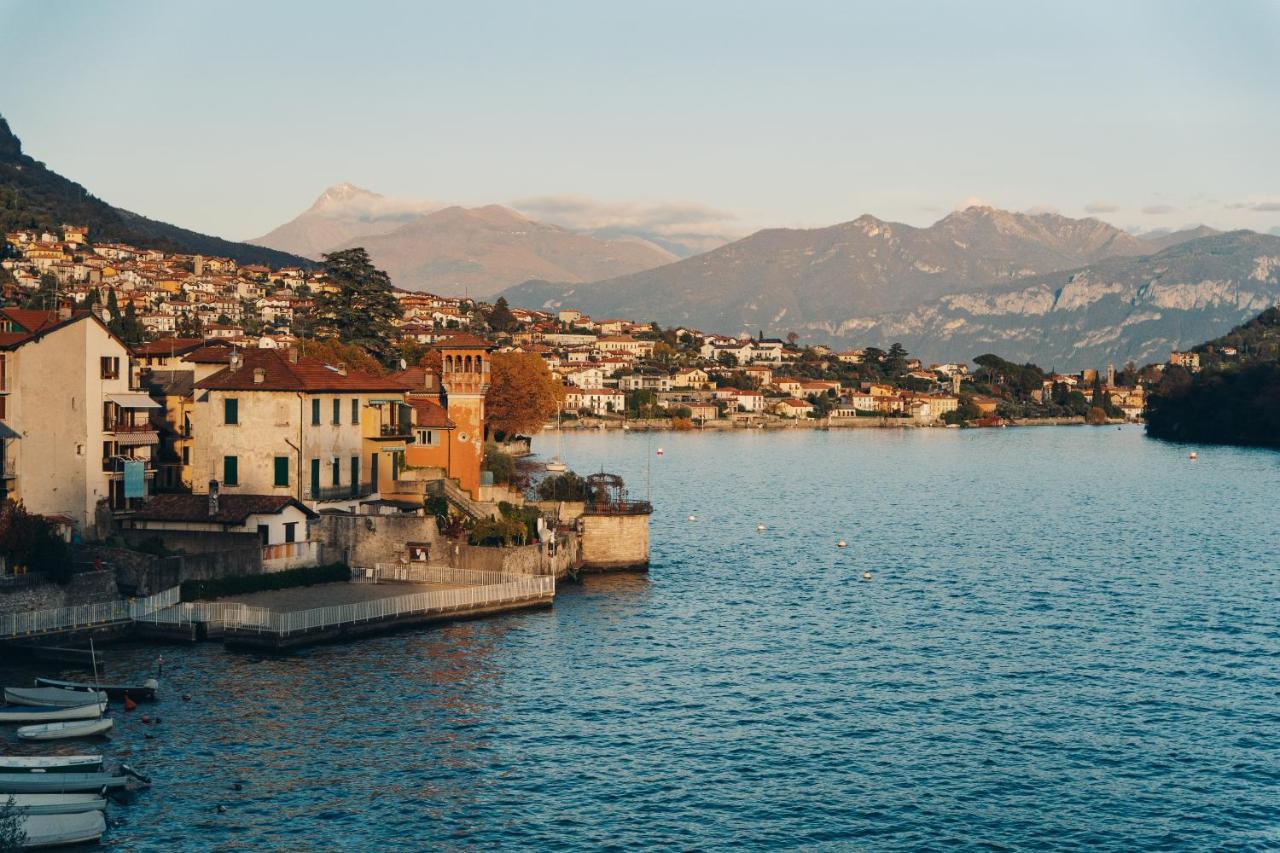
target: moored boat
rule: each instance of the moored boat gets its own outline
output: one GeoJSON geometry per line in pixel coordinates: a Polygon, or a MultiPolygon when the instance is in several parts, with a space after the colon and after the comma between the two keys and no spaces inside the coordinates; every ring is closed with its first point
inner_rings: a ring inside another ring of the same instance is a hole
{"type": "Polygon", "coordinates": [[[57,793],[55,794],[0,794],[0,805],[8,802],[23,815],[32,815],[72,814],[89,811],[105,811],[107,800],[96,793],[57,793]]]}
{"type": "Polygon", "coordinates": [[[5,687],[4,692],[4,701],[10,705],[67,707],[88,704],[96,700],[104,701],[108,698],[106,692],[73,690],[59,687],[5,687]]]}
{"type": "Polygon", "coordinates": [[[77,706],[9,706],[0,708],[0,723],[33,723],[97,719],[106,709],[107,703],[104,699],[96,702],[91,700],[89,703],[77,706]]]}
{"type": "Polygon", "coordinates": [[[80,682],[67,681],[38,677],[35,682],[40,686],[57,687],[70,690],[89,691],[104,691],[111,699],[123,700],[126,696],[136,701],[144,700],[153,701],[159,688],[158,680],[150,677],[138,685],[103,685],[80,682]]]}
{"type": "Polygon", "coordinates": [[[0,756],[0,773],[35,772],[95,772],[101,770],[104,758],[100,755],[71,755],[69,756],[0,756]]]}
{"type": "Polygon", "coordinates": [[[92,773],[0,773],[0,796],[10,794],[98,792],[102,790],[119,789],[128,786],[130,776],[124,773],[99,772],[92,773]]]}
{"type": "Polygon", "coordinates": [[[20,727],[16,732],[20,739],[31,741],[43,741],[76,738],[91,737],[106,734],[113,726],[113,720],[107,716],[96,719],[88,720],[54,722],[20,727]]]}
{"type": "Polygon", "coordinates": [[[26,838],[21,846],[25,849],[38,849],[96,842],[100,840],[106,829],[104,812],[94,810],[65,814],[30,814],[19,817],[20,829],[26,838]]]}

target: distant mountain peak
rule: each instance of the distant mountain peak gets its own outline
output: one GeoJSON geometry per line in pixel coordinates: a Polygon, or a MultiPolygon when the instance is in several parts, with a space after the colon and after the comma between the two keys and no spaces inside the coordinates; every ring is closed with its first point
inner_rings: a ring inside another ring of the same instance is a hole
{"type": "Polygon", "coordinates": [[[327,188],[316,200],[310,209],[315,211],[345,204],[355,199],[382,199],[382,195],[362,188],[348,182],[343,182],[327,188]]]}

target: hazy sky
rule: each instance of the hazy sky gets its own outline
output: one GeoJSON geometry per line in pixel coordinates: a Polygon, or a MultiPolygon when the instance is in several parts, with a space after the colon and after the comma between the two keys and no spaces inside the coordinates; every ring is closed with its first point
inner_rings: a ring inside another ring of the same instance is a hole
{"type": "Polygon", "coordinates": [[[665,206],[656,216],[727,224],[738,232],[766,225],[824,225],[870,214],[925,225],[971,198],[1014,209],[1049,207],[1074,216],[1091,212],[1124,227],[1178,227],[1192,223],[1270,230],[1280,222],[1280,2],[852,3],[657,2],[399,3],[357,2],[0,2],[0,108],[29,153],[114,204],[184,226],[237,239],[255,236],[301,212],[327,185],[347,181],[392,196],[477,204],[531,199],[579,225],[626,209],[665,206]]]}

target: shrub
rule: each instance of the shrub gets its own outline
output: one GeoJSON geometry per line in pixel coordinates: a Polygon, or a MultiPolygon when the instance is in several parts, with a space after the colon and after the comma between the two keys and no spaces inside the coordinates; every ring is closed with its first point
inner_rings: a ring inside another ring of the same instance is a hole
{"type": "Polygon", "coordinates": [[[680,419],[688,420],[692,418],[692,409],[687,406],[677,406],[671,410],[671,415],[673,420],[680,419]]]}
{"type": "Polygon", "coordinates": [[[323,566],[301,568],[265,574],[235,576],[203,580],[188,580],[181,583],[181,600],[188,601],[217,598],[263,591],[308,586],[320,583],[347,582],[351,577],[351,569],[344,563],[335,563],[323,566]]]}
{"type": "Polygon", "coordinates": [[[519,506],[503,501],[498,504],[501,515],[506,518],[518,521],[523,524],[526,530],[526,541],[532,541],[537,538],[538,530],[538,521],[543,515],[536,507],[524,506],[519,506]]]}
{"type": "Polygon", "coordinates": [[[588,501],[590,496],[590,491],[586,481],[571,471],[563,474],[550,476],[544,479],[538,484],[537,491],[538,497],[543,500],[574,501],[588,501]]]}
{"type": "Polygon", "coordinates": [[[1086,416],[1086,423],[1092,425],[1102,425],[1107,423],[1107,414],[1101,407],[1091,407],[1086,416]]]}
{"type": "Polygon", "coordinates": [[[494,483],[508,483],[515,473],[515,463],[513,457],[500,449],[496,443],[490,442],[486,443],[482,470],[492,471],[494,483]]]}
{"type": "Polygon", "coordinates": [[[517,545],[523,545],[527,540],[527,528],[521,520],[513,518],[484,518],[476,521],[471,531],[469,541],[471,545],[498,547],[517,545]]]}
{"type": "Polygon", "coordinates": [[[687,431],[696,428],[693,422],[690,418],[676,417],[672,419],[672,426],[675,431],[687,431]]]}
{"type": "Polygon", "coordinates": [[[57,533],[54,527],[42,516],[28,512],[22,504],[7,499],[0,506],[0,551],[6,555],[11,566],[26,566],[30,571],[42,573],[57,583],[66,583],[70,578],[72,569],[69,550],[66,543],[57,533]]]}

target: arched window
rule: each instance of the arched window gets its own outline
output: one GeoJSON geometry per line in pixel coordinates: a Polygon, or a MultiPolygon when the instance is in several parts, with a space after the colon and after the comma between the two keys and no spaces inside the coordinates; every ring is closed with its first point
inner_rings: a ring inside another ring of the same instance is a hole
{"type": "Polygon", "coordinates": [[[477,355],[475,358],[475,368],[477,373],[483,373],[483,360],[481,356],[477,355]]]}
{"type": "Polygon", "coordinates": [[[472,373],[472,358],[470,355],[466,355],[464,361],[464,372],[472,373]]]}
{"type": "Polygon", "coordinates": [[[453,355],[445,355],[443,362],[444,372],[453,372],[453,355]]]}

